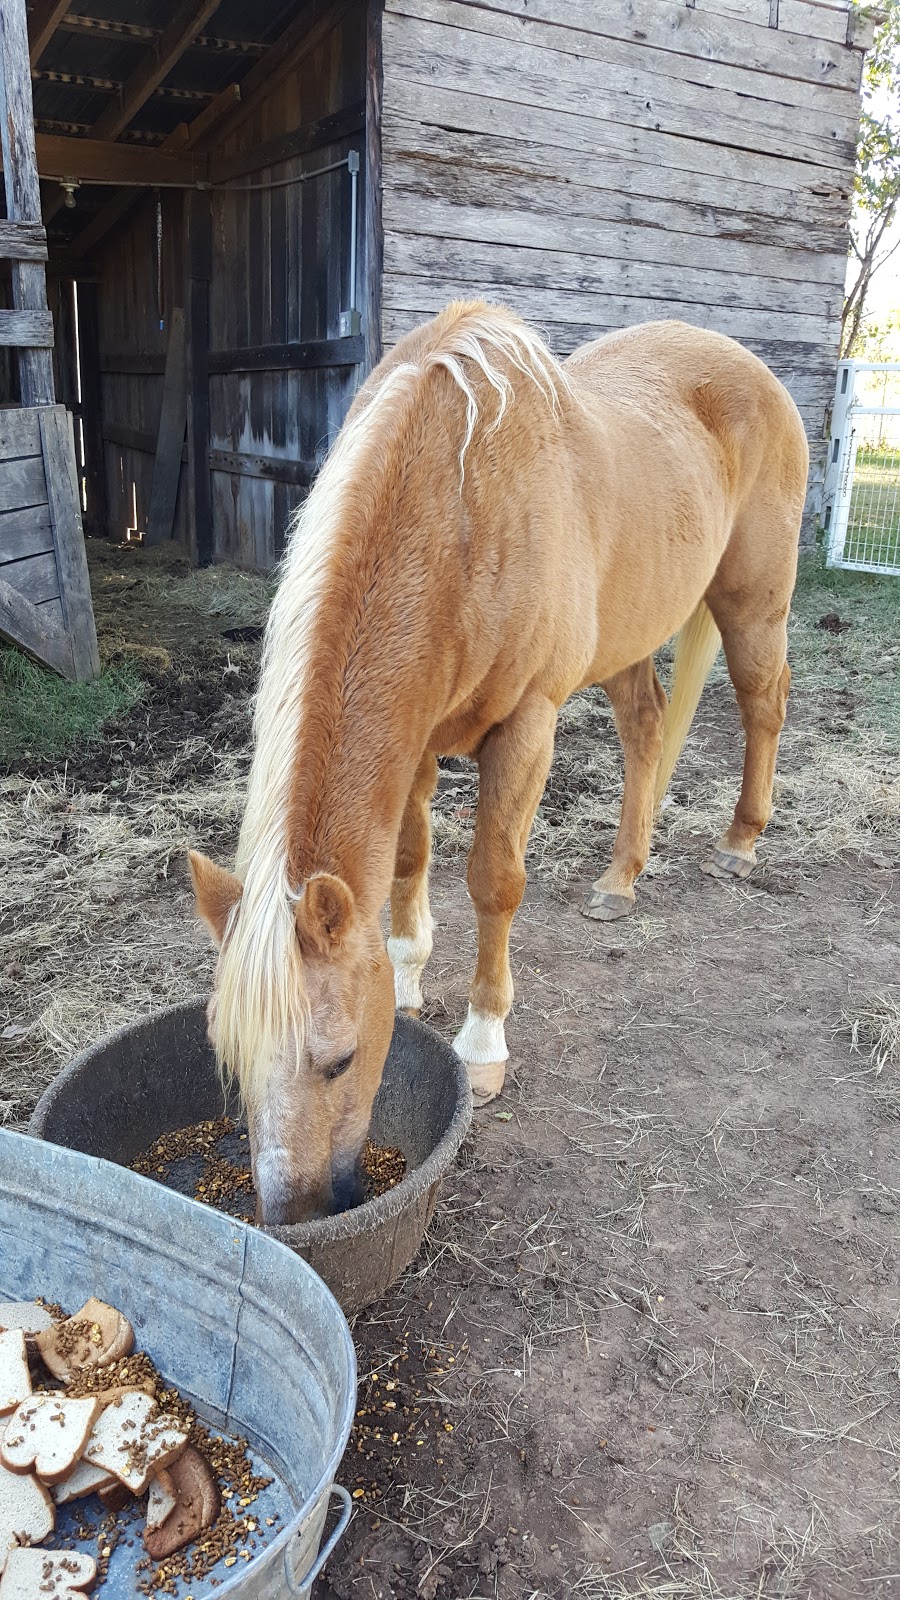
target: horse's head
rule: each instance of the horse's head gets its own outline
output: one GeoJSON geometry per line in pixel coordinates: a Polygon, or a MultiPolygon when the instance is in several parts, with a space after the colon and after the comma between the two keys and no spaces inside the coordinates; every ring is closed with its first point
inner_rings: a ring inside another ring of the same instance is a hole
{"type": "Polygon", "coordinates": [[[229,963],[231,940],[241,941],[241,917],[251,915],[240,880],[194,851],[190,858],[197,908],[221,952],[209,1012],[210,1038],[224,1067],[237,1073],[247,1109],[257,1197],[257,1220],[271,1225],[292,1223],[350,1208],[362,1198],[359,1161],[391,1037],[394,1013],[393,977],[378,923],[360,918],[351,890],[341,878],[318,872],[280,907],[280,937],[268,945],[283,970],[268,972],[264,958],[229,963]],[[260,992],[268,985],[283,997],[280,1007],[260,992]]]}

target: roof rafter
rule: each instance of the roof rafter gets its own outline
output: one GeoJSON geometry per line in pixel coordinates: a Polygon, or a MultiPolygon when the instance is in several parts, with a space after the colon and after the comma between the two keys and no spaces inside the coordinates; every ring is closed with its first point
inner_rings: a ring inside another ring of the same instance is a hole
{"type": "Polygon", "coordinates": [[[220,0],[182,0],[172,20],[163,32],[156,45],[151,48],[122,87],[120,104],[107,108],[95,124],[94,133],[95,138],[116,139],[157,88],[219,5],[220,0]]]}
{"type": "Polygon", "coordinates": [[[29,36],[29,56],[31,67],[35,66],[44,50],[61,24],[71,0],[37,0],[30,17],[29,36]]]}
{"type": "MultiPolygon", "coordinates": [[[[197,147],[205,135],[239,102],[241,97],[238,85],[231,84],[221,91],[210,104],[187,126],[182,124],[171,133],[161,147],[160,153],[166,155],[186,154],[197,147]]],[[[79,260],[98,244],[129,212],[136,200],[133,192],[127,191],[110,199],[75,238],[65,254],[74,261],[79,260]]]]}
{"type": "MultiPolygon", "coordinates": [[[[63,32],[96,34],[130,43],[148,42],[153,43],[160,37],[161,30],[141,24],[112,20],[73,13],[67,13],[58,25],[63,32]]],[[[254,40],[241,40],[200,33],[192,42],[191,47],[222,53],[229,53],[256,57],[264,54],[267,47],[254,40]]]]}
{"type": "Polygon", "coordinates": [[[317,47],[350,8],[353,0],[335,0],[322,11],[321,0],[306,0],[293,20],[277,40],[241,80],[241,103],[216,130],[216,138],[224,140],[255,110],[258,105],[304,57],[317,47]]]}
{"type": "MultiPolygon", "coordinates": [[[[221,0],[181,0],[171,21],[122,87],[120,97],[104,111],[92,128],[92,136],[98,140],[115,141],[150,97],[219,6],[221,0]]],[[[44,208],[45,226],[63,206],[63,196],[59,193],[44,208]]]]}

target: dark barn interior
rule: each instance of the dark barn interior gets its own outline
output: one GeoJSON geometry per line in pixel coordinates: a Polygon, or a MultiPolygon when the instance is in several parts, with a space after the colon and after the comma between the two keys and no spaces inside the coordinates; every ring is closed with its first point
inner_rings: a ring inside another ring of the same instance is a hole
{"type": "MultiPolygon", "coordinates": [[[[74,412],[86,533],[154,542],[174,537],[200,562],[226,557],[245,567],[270,568],[280,553],[287,521],[339,426],[367,360],[367,125],[369,22],[364,0],[75,0],[33,0],[28,17],[38,167],[49,250],[48,296],[55,320],[56,397],[74,412]]],[[[15,364],[0,371],[1,399],[16,400],[15,364]]]]}

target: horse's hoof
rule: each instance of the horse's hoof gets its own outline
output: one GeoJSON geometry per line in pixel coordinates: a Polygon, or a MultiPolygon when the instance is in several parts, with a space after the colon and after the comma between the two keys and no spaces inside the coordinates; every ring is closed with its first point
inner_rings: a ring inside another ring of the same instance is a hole
{"type": "Polygon", "coordinates": [[[419,1019],[420,1015],[420,1008],[416,1007],[399,1007],[398,1010],[404,1015],[413,1019],[419,1019]]]}
{"type": "Polygon", "coordinates": [[[748,858],[715,847],[710,858],[702,864],[701,870],[708,875],[723,880],[736,879],[747,879],[756,863],[755,855],[748,858]]]}
{"type": "Polygon", "coordinates": [[[633,913],[635,905],[635,896],[633,891],[629,894],[602,890],[594,888],[589,897],[581,905],[582,914],[589,919],[607,922],[619,919],[633,913]]]}
{"type": "Polygon", "coordinates": [[[480,1109],[500,1095],[504,1084],[507,1062],[485,1064],[481,1063],[466,1063],[475,1109],[480,1109]]]}

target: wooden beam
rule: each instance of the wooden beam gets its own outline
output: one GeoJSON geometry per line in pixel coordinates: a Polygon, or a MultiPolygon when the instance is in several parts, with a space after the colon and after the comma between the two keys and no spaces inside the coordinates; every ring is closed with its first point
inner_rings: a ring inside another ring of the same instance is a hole
{"type": "MultiPolygon", "coordinates": [[[[40,190],[34,145],[33,110],[25,0],[2,0],[0,7],[0,147],[2,151],[7,220],[11,222],[41,223],[40,190]]],[[[24,348],[18,358],[21,399],[25,406],[52,404],[55,400],[52,357],[49,348],[24,348]]],[[[12,267],[13,306],[17,312],[47,314],[46,281],[43,263],[17,260],[12,267]]],[[[41,338],[32,342],[42,347],[48,342],[41,338]]]]}
{"type": "Polygon", "coordinates": [[[24,310],[0,310],[0,348],[17,348],[22,351],[52,350],[54,339],[53,319],[49,310],[38,311],[24,310]]]}
{"type": "MultiPolygon", "coordinates": [[[[203,25],[218,7],[220,0],[183,0],[171,22],[123,86],[120,97],[104,111],[93,127],[94,138],[99,141],[115,141],[154,92],[190,44],[203,25]]],[[[47,224],[60,210],[64,200],[60,194],[45,206],[44,219],[47,224]]]]}
{"type": "MultiPolygon", "coordinates": [[[[60,24],[61,29],[66,32],[99,36],[128,42],[144,42],[155,43],[160,35],[161,29],[134,23],[71,13],[63,18],[60,24]]],[[[219,54],[235,54],[255,58],[265,53],[266,46],[257,41],[236,39],[199,33],[192,42],[192,47],[219,54]]]]}
{"type": "Polygon", "coordinates": [[[30,222],[9,222],[0,220],[0,260],[43,262],[47,261],[47,247],[45,230],[41,224],[30,222]]]}
{"type": "Polygon", "coordinates": [[[145,542],[150,545],[171,539],[181,472],[181,462],[186,422],[186,376],[185,321],[183,308],[175,307],[169,320],[166,365],[145,542]]]}
{"type": "Polygon", "coordinates": [[[212,211],[209,195],[197,193],[187,196],[185,209],[188,274],[187,284],[188,312],[187,414],[189,514],[197,563],[201,566],[210,564],[215,554],[209,448],[210,434],[209,353],[209,293],[212,268],[212,211]]]}
{"type": "Polygon", "coordinates": [[[287,134],[279,136],[232,155],[210,158],[210,179],[213,184],[227,183],[234,179],[342,141],[363,130],[365,126],[365,103],[361,101],[345,109],[314,120],[287,134]]]}
{"type": "Polygon", "coordinates": [[[122,132],[168,74],[208,19],[218,8],[220,0],[182,0],[171,22],[161,35],[157,44],[150,49],[123,86],[120,102],[107,108],[95,124],[94,131],[95,138],[114,140],[122,132]]]}
{"type": "Polygon", "coordinates": [[[86,682],[97,676],[100,666],[81,516],[71,417],[62,405],[42,410],[39,416],[51,519],[53,527],[63,615],[68,629],[76,682],[86,682]]]}
{"type": "Polygon", "coordinates": [[[332,339],[210,351],[208,359],[209,375],[226,375],[233,372],[250,371],[300,370],[354,366],[365,359],[365,339],[360,335],[332,339]]]}
{"type": "Polygon", "coordinates": [[[275,89],[285,76],[321,43],[341,20],[355,0],[332,0],[322,11],[321,0],[305,0],[296,16],[277,41],[243,78],[241,84],[241,103],[217,129],[217,141],[225,141],[275,89]]]}
{"type": "MultiPolygon", "coordinates": [[[[185,154],[196,147],[201,139],[240,102],[241,92],[238,84],[230,84],[224,88],[202,112],[186,127],[183,123],[164,141],[159,153],[168,155],[185,154]]],[[[109,200],[72,242],[66,254],[74,262],[78,261],[99,243],[116,226],[128,215],[136,201],[133,194],[126,192],[109,200]]]]}
{"type": "Polygon", "coordinates": [[[250,477],[302,487],[309,486],[316,474],[318,464],[314,461],[300,461],[246,452],[227,451],[211,448],[208,453],[210,470],[239,476],[250,477]]]}
{"type": "MultiPolygon", "coordinates": [[[[184,129],[182,148],[186,151],[197,148],[204,136],[219,124],[223,118],[239,104],[242,97],[240,84],[230,83],[217,93],[209,103],[184,129]]],[[[177,148],[174,133],[166,139],[161,147],[162,151],[167,151],[171,140],[173,150],[177,148]]]]}
{"type": "Polygon", "coordinates": [[[151,455],[155,453],[158,436],[148,429],[140,429],[105,418],[102,425],[102,437],[104,441],[118,448],[132,450],[151,455]]]}
{"type": "Polygon", "coordinates": [[[206,161],[197,155],[179,156],[154,149],[91,138],[79,138],[39,133],[36,137],[37,166],[41,177],[48,179],[72,178],[80,181],[143,186],[168,185],[191,187],[206,179],[206,161]]]}
{"type": "Polygon", "coordinates": [[[69,7],[70,0],[36,0],[32,14],[29,36],[29,47],[30,63],[34,67],[60,25],[69,7]]]}

